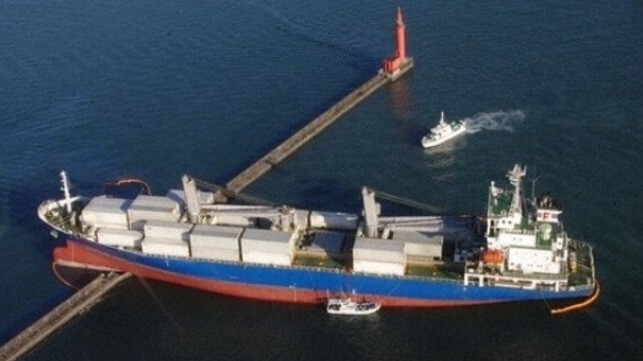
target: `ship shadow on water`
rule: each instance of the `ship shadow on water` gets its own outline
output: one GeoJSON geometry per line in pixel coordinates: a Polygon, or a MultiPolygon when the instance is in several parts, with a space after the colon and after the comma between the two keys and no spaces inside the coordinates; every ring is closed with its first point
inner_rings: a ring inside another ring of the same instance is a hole
{"type": "MultiPolygon", "coordinates": [[[[298,360],[327,359],[357,359],[388,360],[393,355],[407,355],[407,345],[414,344],[425,354],[431,352],[434,359],[463,359],[470,350],[444,349],[439,348],[447,341],[472,335],[465,330],[483,328],[499,339],[509,343],[516,340],[515,332],[507,332],[506,327],[519,322],[530,327],[519,328],[518,334],[525,336],[535,335],[531,330],[546,332],[560,323],[557,318],[547,317],[548,309],[540,302],[444,308],[382,308],[378,313],[365,316],[328,315],[323,305],[278,303],[231,297],[151,280],[138,280],[131,278],[113,289],[104,300],[76,322],[69,325],[65,332],[54,336],[55,342],[48,342],[35,352],[37,359],[64,359],[68,352],[75,353],[81,347],[85,359],[189,359],[200,360],[223,359],[247,360],[268,359],[298,360]],[[101,350],[95,348],[96,337],[110,337],[120,346],[101,350]],[[315,340],[329,347],[314,348],[315,357],[310,356],[311,344],[305,340],[315,340]],[[73,343],[76,347],[70,350],[67,346],[73,343]]],[[[474,337],[463,341],[476,347],[484,347],[490,337],[474,337]]],[[[506,350],[494,352],[492,359],[506,359],[506,350]]],[[[549,338],[544,336],[535,343],[544,344],[549,338]]]]}

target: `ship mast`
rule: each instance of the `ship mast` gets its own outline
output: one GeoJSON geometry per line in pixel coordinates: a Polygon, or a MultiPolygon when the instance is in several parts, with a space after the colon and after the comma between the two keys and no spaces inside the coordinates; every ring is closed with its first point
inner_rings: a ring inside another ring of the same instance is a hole
{"type": "Polygon", "coordinates": [[[70,188],[69,183],[66,172],[64,170],[59,174],[61,175],[62,189],[65,199],[66,209],[68,213],[71,213],[72,209],[71,201],[70,188]]]}
{"type": "Polygon", "coordinates": [[[531,184],[531,200],[530,200],[533,207],[536,207],[536,198],[535,193],[536,183],[539,179],[541,177],[532,177],[534,178],[530,178],[531,184]]]}
{"type": "Polygon", "coordinates": [[[522,179],[526,174],[526,166],[522,168],[516,163],[513,170],[508,173],[507,176],[514,187],[514,191],[511,203],[510,209],[510,213],[515,214],[522,214],[522,210],[521,203],[522,196],[521,183],[522,179]]]}

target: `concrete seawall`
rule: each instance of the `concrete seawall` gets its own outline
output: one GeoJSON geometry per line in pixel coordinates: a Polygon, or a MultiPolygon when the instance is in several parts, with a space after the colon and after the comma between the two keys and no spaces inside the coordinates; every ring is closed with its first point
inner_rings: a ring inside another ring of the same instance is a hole
{"type": "Polygon", "coordinates": [[[409,60],[394,77],[387,77],[386,75],[378,74],[342,99],[326,111],[317,117],[267,154],[262,157],[226,184],[226,188],[233,193],[239,192],[245,188],[268,171],[275,165],[279,163],[293,153],[311,139],[313,138],[366,98],[384,85],[398,78],[408,71],[413,67],[413,62],[410,58],[409,60]]]}

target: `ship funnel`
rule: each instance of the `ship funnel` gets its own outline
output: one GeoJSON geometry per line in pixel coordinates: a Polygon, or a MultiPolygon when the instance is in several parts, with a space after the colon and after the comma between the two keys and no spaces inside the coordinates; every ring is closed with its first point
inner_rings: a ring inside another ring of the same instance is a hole
{"type": "Polygon", "coordinates": [[[511,203],[510,212],[516,214],[522,214],[521,202],[522,198],[522,190],[521,186],[522,182],[522,179],[526,174],[527,167],[522,167],[518,164],[515,164],[514,168],[509,172],[508,172],[507,176],[514,187],[514,192],[511,203]]]}

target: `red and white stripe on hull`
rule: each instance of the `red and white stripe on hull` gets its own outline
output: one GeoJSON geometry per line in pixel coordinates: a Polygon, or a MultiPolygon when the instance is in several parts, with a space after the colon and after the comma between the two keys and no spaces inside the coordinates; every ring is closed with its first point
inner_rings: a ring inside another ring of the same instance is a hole
{"type": "MultiPolygon", "coordinates": [[[[105,271],[110,270],[128,272],[140,277],[152,279],[216,293],[238,297],[269,301],[316,304],[324,303],[328,297],[327,293],[322,290],[315,291],[285,287],[277,287],[209,280],[183,275],[133,263],[104,253],[98,250],[75,243],[69,241],[65,247],[57,247],[53,252],[54,263],[61,266],[105,271]]],[[[442,307],[465,306],[493,302],[475,301],[421,300],[396,297],[361,294],[357,294],[356,297],[379,302],[382,306],[391,307],[442,307]]]]}

